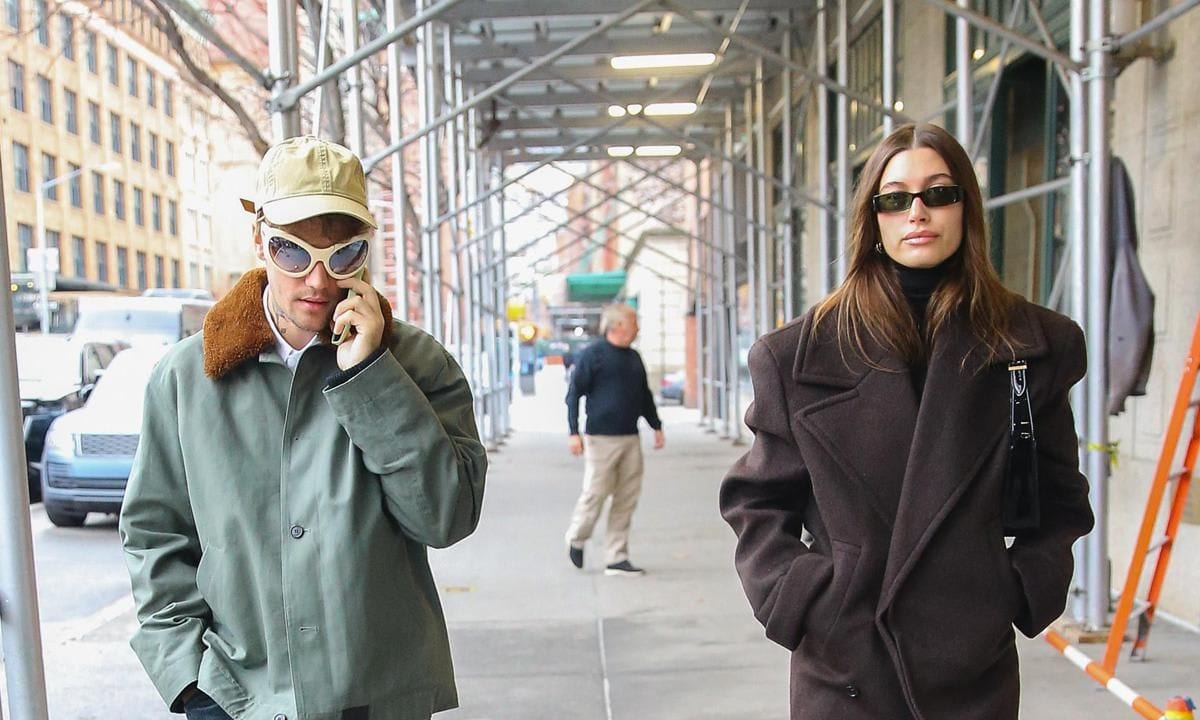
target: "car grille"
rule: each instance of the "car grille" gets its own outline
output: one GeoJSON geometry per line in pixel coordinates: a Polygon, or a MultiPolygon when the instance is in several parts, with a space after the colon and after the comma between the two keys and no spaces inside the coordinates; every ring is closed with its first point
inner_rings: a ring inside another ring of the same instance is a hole
{"type": "Polygon", "coordinates": [[[80,439],[80,455],[85,456],[118,456],[131,457],[136,453],[139,438],[138,434],[81,434],[80,439]]]}
{"type": "Polygon", "coordinates": [[[103,478],[71,476],[71,465],[53,462],[48,464],[47,483],[51,487],[63,489],[122,489],[126,486],[127,478],[123,477],[104,477],[103,478]]]}

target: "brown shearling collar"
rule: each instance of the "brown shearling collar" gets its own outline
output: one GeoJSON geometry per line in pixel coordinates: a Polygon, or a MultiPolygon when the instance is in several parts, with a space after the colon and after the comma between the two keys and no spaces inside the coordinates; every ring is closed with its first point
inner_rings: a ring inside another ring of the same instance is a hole
{"type": "MultiPolygon", "coordinates": [[[[264,313],[262,298],[268,280],[265,269],[258,268],[248,271],[225,296],[213,306],[205,318],[203,333],[204,368],[206,375],[215,380],[222,378],[237,366],[275,348],[275,336],[264,313]]],[[[380,303],[384,321],[382,345],[389,346],[393,332],[392,315],[389,303],[380,295],[380,303]]],[[[321,333],[322,341],[329,342],[331,333],[327,330],[321,333]]]]}

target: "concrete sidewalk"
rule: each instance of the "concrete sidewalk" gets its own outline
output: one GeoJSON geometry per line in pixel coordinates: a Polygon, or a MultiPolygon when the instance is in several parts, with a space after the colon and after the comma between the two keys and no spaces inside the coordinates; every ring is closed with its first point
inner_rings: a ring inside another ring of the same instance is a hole
{"type": "MultiPolygon", "coordinates": [[[[646,480],[631,539],[631,559],[648,570],[640,579],[604,576],[600,536],[589,543],[582,572],[568,563],[563,536],[582,478],[582,460],[567,454],[561,368],[548,367],[537,376],[537,395],[518,398],[513,410],[516,433],[493,455],[483,519],[476,534],[458,546],[432,555],[450,626],[462,708],[438,717],[448,720],[773,720],[787,717],[787,652],[766,640],[741,591],[732,563],[733,535],[717,513],[717,488],[726,469],[744,450],[701,430],[694,410],[662,407],[668,447],[655,453],[646,432],[646,480]]],[[[1021,639],[1024,720],[1117,720],[1137,716],[1041,641],[1021,639]]],[[[1174,693],[1200,694],[1200,637],[1160,621],[1151,639],[1151,662],[1135,664],[1123,659],[1118,676],[1161,707],[1174,693]]],[[[1083,651],[1098,658],[1101,646],[1085,646],[1083,651]]]]}

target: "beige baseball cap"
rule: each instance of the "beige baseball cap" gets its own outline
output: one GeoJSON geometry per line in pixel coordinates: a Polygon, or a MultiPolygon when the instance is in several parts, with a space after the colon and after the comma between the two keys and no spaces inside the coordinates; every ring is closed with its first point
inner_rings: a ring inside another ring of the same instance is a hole
{"type": "Polygon", "coordinates": [[[241,199],[243,207],[249,212],[261,211],[268,222],[274,225],[285,225],[320,215],[337,213],[352,216],[375,228],[376,223],[367,205],[366,180],[360,160],[346,147],[312,136],[299,136],[286,139],[271,147],[263,157],[258,172],[255,199],[241,199]]]}

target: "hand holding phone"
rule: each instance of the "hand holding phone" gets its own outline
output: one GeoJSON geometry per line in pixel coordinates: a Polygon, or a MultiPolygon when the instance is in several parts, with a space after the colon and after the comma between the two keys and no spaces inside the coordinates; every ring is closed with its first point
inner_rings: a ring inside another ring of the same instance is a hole
{"type": "MultiPolygon", "coordinates": [[[[332,338],[332,344],[339,347],[346,339],[350,337],[351,326],[348,322],[343,328],[341,332],[334,334],[332,338]]],[[[350,288],[348,290],[346,299],[352,299],[358,296],[354,289],[350,288]]],[[[365,272],[365,267],[353,276],[356,279],[362,279],[365,272]]]]}

